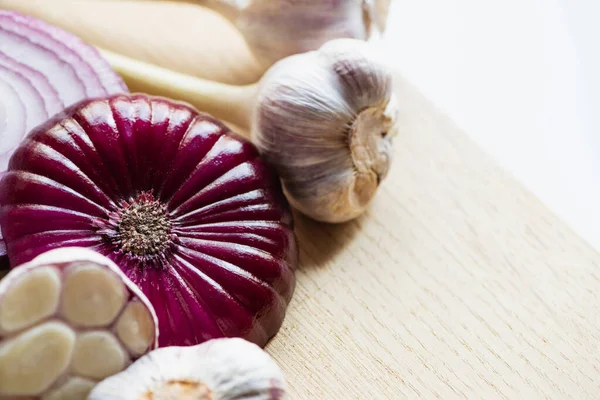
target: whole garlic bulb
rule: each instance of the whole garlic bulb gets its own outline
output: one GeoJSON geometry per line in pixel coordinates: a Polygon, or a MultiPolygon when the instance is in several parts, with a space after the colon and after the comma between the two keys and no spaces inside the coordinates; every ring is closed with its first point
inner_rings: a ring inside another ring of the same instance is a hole
{"type": "Polygon", "coordinates": [[[252,139],[268,162],[275,167],[282,180],[287,197],[297,209],[317,220],[328,222],[343,222],[359,216],[371,201],[382,179],[386,177],[392,158],[391,138],[394,132],[398,112],[390,72],[366,43],[350,39],[339,39],[326,44],[318,51],[289,57],[275,64],[261,80],[257,104],[252,117],[252,139]]]}
{"type": "Polygon", "coordinates": [[[167,347],[156,350],[138,360],[123,372],[107,379],[96,386],[89,395],[88,400],[140,400],[144,399],[165,400],[177,399],[212,400],[281,400],[285,397],[286,386],[282,372],[272,359],[256,345],[239,338],[215,339],[193,347],[167,347]]]}
{"type": "Polygon", "coordinates": [[[317,49],[327,41],[339,38],[351,38],[365,40],[384,32],[390,0],[205,0],[200,2],[218,11],[231,20],[244,36],[257,58],[264,61],[269,65],[285,57],[317,49]]]}

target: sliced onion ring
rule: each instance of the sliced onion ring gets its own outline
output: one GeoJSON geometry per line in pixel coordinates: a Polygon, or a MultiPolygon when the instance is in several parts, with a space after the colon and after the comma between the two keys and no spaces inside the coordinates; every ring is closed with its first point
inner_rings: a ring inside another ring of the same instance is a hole
{"type": "Polygon", "coordinates": [[[44,99],[45,108],[48,114],[54,115],[65,107],[61,100],[57,91],[48,81],[44,75],[38,71],[14,59],[3,53],[0,53],[0,66],[6,67],[8,69],[20,71],[20,74],[25,76],[44,99]]]}
{"type": "MultiPolygon", "coordinates": [[[[128,91],[122,80],[96,50],[74,35],[34,18],[10,11],[0,10],[0,180],[6,169],[14,150],[29,131],[66,107],[85,99],[100,97],[128,91]]],[[[0,231],[0,269],[7,264],[6,249],[0,231]]]]}
{"type": "MultiPolygon", "coordinates": [[[[0,72],[0,81],[4,83],[4,92],[0,100],[0,107],[5,110],[3,114],[7,114],[6,108],[10,106],[14,110],[14,95],[9,97],[7,92],[11,90],[17,93],[18,99],[24,106],[25,124],[19,124],[20,132],[8,131],[7,121],[0,121],[0,144],[0,171],[6,170],[12,151],[29,130],[68,106],[87,98],[100,97],[128,91],[123,82],[96,50],[74,35],[36,19],[10,11],[0,10],[0,72]],[[39,109],[42,104],[44,110],[39,109]]],[[[18,115],[13,117],[16,121],[24,117],[18,115]]]]}

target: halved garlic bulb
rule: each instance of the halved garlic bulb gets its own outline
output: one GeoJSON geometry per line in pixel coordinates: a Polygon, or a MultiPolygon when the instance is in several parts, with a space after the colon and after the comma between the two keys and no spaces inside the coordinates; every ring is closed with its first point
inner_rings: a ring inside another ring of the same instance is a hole
{"type": "Polygon", "coordinates": [[[112,261],[89,249],[77,248],[62,248],[42,254],[29,263],[12,270],[0,283],[0,399],[10,399],[83,400],[98,381],[121,371],[134,360],[157,346],[158,331],[156,315],[148,300],[112,261]]]}
{"type": "Polygon", "coordinates": [[[141,358],[124,371],[103,381],[94,388],[89,396],[89,400],[172,400],[279,400],[285,397],[286,385],[282,372],[273,360],[257,346],[242,339],[229,338],[227,339],[216,339],[191,347],[169,347],[156,350],[141,358]]]}

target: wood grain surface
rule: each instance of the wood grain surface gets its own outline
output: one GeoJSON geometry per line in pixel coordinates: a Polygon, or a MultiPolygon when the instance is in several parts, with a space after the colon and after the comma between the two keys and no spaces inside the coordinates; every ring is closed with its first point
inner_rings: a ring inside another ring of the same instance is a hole
{"type": "Polygon", "coordinates": [[[268,350],[287,373],[293,399],[549,399],[600,399],[599,345],[600,341],[598,254],[471,142],[456,126],[399,76],[397,92],[403,105],[400,136],[396,138],[394,167],[367,215],[353,222],[336,226],[321,225],[298,216],[297,232],[301,245],[301,261],[296,292],[281,333],[268,345],[268,350]]]}
{"type": "MultiPolygon", "coordinates": [[[[403,106],[400,133],[395,142],[395,163],[367,215],[344,225],[322,225],[297,215],[296,221],[302,256],[296,291],[282,330],[266,348],[286,372],[292,400],[479,399],[600,399],[600,370],[599,255],[479,149],[472,141],[405,80],[398,76],[397,91],[403,106]]],[[[183,50],[172,54],[165,45],[151,55],[165,65],[174,64],[183,50]]],[[[186,25],[177,28],[190,47],[199,39],[185,35],[186,25]]],[[[144,21],[131,20],[132,28],[144,21]]]]}

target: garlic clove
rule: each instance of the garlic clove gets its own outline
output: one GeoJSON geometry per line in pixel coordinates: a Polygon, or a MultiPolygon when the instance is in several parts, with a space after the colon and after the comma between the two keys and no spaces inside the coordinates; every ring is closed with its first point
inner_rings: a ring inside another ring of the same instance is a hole
{"type": "Polygon", "coordinates": [[[219,400],[243,399],[248,400],[267,400],[284,399],[286,386],[282,372],[272,359],[256,345],[239,338],[212,339],[202,344],[190,347],[167,347],[156,350],[141,358],[124,371],[101,382],[90,393],[89,400],[136,400],[143,399],[166,400],[170,399],[219,400]]]}
{"type": "Polygon", "coordinates": [[[79,376],[95,379],[102,379],[119,372],[128,364],[129,358],[125,350],[113,334],[105,331],[93,331],[82,333],[78,336],[74,351],[72,363],[72,371],[79,376]]]}
{"type": "Polygon", "coordinates": [[[57,308],[60,299],[61,285],[60,271],[52,267],[48,266],[35,269],[25,278],[17,281],[7,289],[0,303],[0,330],[5,332],[18,331],[46,318],[54,314],[57,308]],[[35,292],[35,296],[30,295],[35,292]]]}
{"type": "Polygon", "coordinates": [[[137,300],[131,300],[127,305],[121,314],[115,326],[116,335],[126,348],[132,355],[139,356],[145,353],[153,339],[155,326],[151,315],[148,311],[146,305],[137,300]]]}
{"type": "Polygon", "coordinates": [[[95,382],[87,379],[76,377],[68,379],[64,384],[59,386],[41,399],[44,400],[74,400],[85,399],[94,386],[95,382]]]}
{"type": "Polygon", "coordinates": [[[13,269],[0,283],[0,399],[20,398],[52,400],[83,400],[97,381],[119,372],[141,355],[157,346],[157,318],[147,299],[111,261],[91,250],[79,248],[62,248],[42,254],[29,263],[13,269]],[[122,321],[126,321],[127,329],[122,332],[122,321]],[[131,351],[129,343],[136,344],[131,351]],[[85,327],[95,327],[91,331],[85,327]]]}
{"type": "Polygon", "coordinates": [[[263,155],[278,171],[288,198],[294,207],[313,218],[324,222],[342,222],[355,218],[365,210],[375,194],[380,183],[387,175],[392,158],[391,138],[396,131],[397,103],[392,90],[392,76],[382,59],[367,43],[350,39],[339,39],[327,43],[318,51],[290,57],[275,64],[261,80],[258,102],[252,117],[252,138],[263,155]]]}
{"type": "Polygon", "coordinates": [[[110,271],[92,263],[84,263],[77,265],[72,265],[66,272],[63,293],[63,300],[60,312],[64,318],[72,324],[84,327],[97,327],[112,323],[125,305],[127,296],[126,289],[121,283],[119,278],[110,271]]]}
{"type": "Polygon", "coordinates": [[[52,384],[67,368],[72,355],[76,335],[74,331],[63,323],[52,321],[35,327],[24,332],[3,342],[0,348],[0,397],[4,395],[35,395],[49,388],[52,384]]]}

